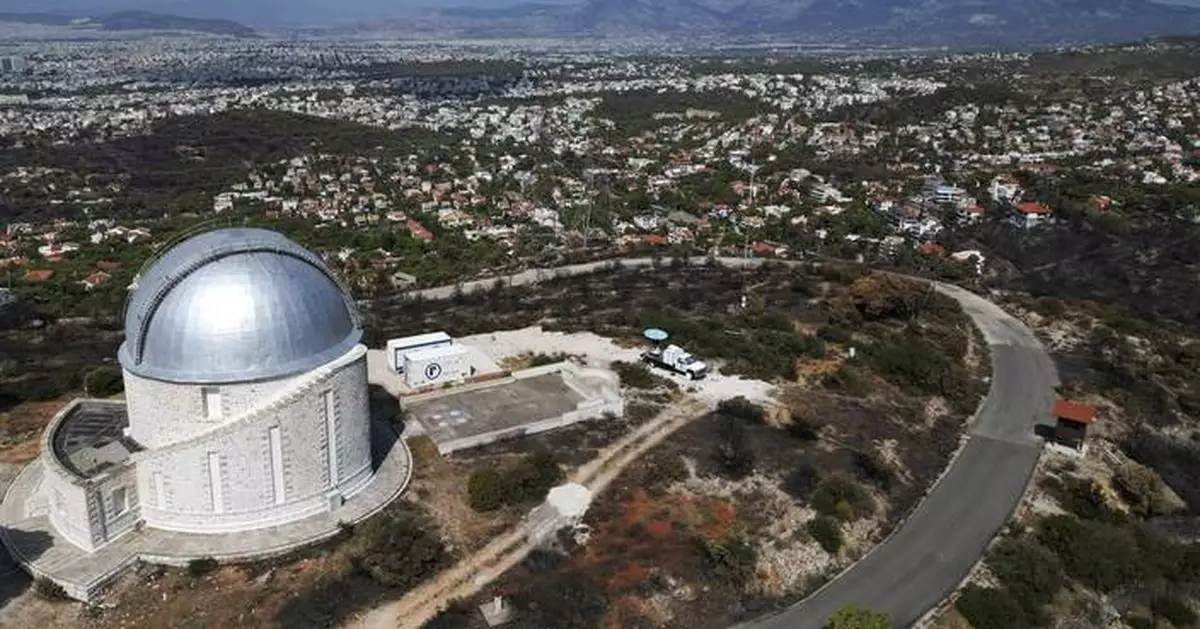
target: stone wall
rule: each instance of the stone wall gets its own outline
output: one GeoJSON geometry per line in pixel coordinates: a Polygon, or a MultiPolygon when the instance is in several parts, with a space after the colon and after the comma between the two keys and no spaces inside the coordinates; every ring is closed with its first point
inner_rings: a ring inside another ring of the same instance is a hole
{"type": "Polygon", "coordinates": [[[92,520],[89,513],[87,488],[73,479],[64,470],[46,460],[48,456],[43,456],[44,473],[41,490],[49,504],[48,516],[51,523],[60,535],[73,544],[89,551],[93,550],[104,540],[93,537],[92,520]]]}
{"type": "Polygon", "coordinates": [[[331,502],[346,498],[366,485],[371,478],[370,422],[365,348],[359,346],[344,357],[292,382],[295,388],[281,399],[262,400],[264,407],[226,426],[169,448],[136,454],[142,516],[148,526],[170,530],[201,533],[238,531],[281,524],[328,510],[331,502]],[[272,427],[279,429],[282,482],[277,484],[270,437],[272,427]],[[332,483],[328,428],[333,428],[337,484],[332,483]],[[332,421],[326,415],[326,394],[331,395],[332,421]],[[282,484],[283,498],[277,498],[274,489],[282,484]]]}
{"type": "Polygon", "coordinates": [[[303,379],[304,375],[253,383],[213,385],[220,393],[222,411],[220,419],[210,420],[206,417],[203,395],[204,387],[200,385],[171,383],[144,378],[124,370],[125,397],[127,401],[131,437],[147,449],[159,448],[188,440],[236,420],[242,414],[269,399],[292,388],[303,379]]]}
{"type": "Polygon", "coordinates": [[[131,466],[124,466],[113,473],[97,479],[92,490],[103,517],[104,527],[104,541],[109,542],[132,530],[140,520],[139,498],[136,480],[136,470],[131,466]],[[120,489],[125,491],[125,505],[118,504],[116,500],[120,489]]]}

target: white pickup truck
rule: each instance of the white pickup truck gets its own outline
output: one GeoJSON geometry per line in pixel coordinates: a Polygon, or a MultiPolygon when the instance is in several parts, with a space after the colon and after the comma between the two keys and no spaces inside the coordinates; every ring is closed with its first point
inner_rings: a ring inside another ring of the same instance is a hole
{"type": "Polygon", "coordinates": [[[664,348],[657,347],[643,353],[641,357],[644,362],[667,369],[676,373],[687,375],[695,381],[704,378],[708,372],[708,366],[680,347],[672,344],[664,348]]]}

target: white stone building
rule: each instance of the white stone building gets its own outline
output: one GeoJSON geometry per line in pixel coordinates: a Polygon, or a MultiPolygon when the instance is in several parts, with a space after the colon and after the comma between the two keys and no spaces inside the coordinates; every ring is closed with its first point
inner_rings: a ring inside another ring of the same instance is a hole
{"type": "MultiPolygon", "coordinates": [[[[321,525],[306,528],[307,518],[329,515],[372,483],[374,474],[366,359],[359,314],[347,291],[318,257],[279,234],[261,229],[224,229],[200,234],[175,246],[139,276],[126,309],[125,340],[117,354],[124,374],[125,401],[76,400],[56,416],[44,433],[42,456],[23,473],[4,502],[4,541],[20,560],[23,556],[9,522],[22,520],[36,530],[38,516],[48,519],[51,536],[91,555],[134,531],[190,535],[193,546],[221,549],[220,536],[239,537],[241,559],[255,555],[255,545],[245,548],[248,533],[292,525],[294,540],[262,534],[263,553],[277,553],[282,544],[324,534],[321,525]]],[[[379,498],[390,500],[400,488],[379,498]]]]}

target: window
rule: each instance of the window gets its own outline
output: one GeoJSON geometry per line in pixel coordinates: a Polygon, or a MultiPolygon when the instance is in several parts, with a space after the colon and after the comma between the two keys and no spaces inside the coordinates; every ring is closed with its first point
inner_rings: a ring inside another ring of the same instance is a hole
{"type": "Polygon", "coordinates": [[[129,509],[127,487],[118,487],[111,492],[112,517],[118,517],[126,513],[129,509]]]}
{"type": "Polygon", "coordinates": [[[205,418],[211,421],[220,419],[222,415],[222,409],[221,394],[219,389],[214,387],[204,387],[202,390],[205,418]]]}
{"type": "Polygon", "coordinates": [[[224,513],[224,508],[222,474],[220,455],[216,452],[208,452],[208,465],[210,497],[213,513],[224,513]]]}
{"type": "Polygon", "coordinates": [[[333,391],[326,390],[323,394],[325,409],[327,449],[330,486],[334,487],[340,482],[339,475],[337,449],[338,445],[337,424],[337,412],[333,391]]]}
{"type": "Polygon", "coordinates": [[[285,499],[285,488],[283,466],[283,457],[281,439],[281,435],[279,426],[273,426],[269,428],[268,437],[271,461],[272,477],[274,499],[274,503],[278,505],[284,503],[285,499]]]}

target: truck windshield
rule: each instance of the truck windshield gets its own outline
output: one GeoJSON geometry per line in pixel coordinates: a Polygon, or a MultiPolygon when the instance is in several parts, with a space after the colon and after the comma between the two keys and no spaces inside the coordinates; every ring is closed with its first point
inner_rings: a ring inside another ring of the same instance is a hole
{"type": "Polygon", "coordinates": [[[685,355],[678,359],[679,364],[686,365],[690,364],[695,362],[695,358],[689,355],[685,355]]]}

